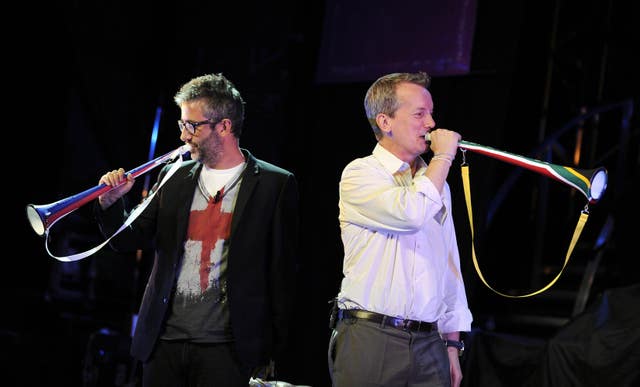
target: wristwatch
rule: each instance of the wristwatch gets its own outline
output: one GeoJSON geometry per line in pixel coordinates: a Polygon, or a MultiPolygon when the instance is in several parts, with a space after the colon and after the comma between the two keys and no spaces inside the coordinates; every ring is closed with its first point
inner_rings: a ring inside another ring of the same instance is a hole
{"type": "Polygon", "coordinates": [[[446,347],[454,347],[458,349],[458,355],[461,356],[463,355],[465,347],[464,345],[464,341],[460,341],[450,340],[444,339],[444,343],[446,347]]]}

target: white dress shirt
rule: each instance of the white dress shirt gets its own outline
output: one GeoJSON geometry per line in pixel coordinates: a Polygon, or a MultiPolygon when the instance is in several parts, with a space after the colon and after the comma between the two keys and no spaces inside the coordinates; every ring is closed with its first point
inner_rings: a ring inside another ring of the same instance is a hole
{"type": "Polygon", "coordinates": [[[339,187],[339,218],[344,249],[343,278],[338,298],[341,309],[362,309],[404,319],[437,322],[440,333],[470,331],[472,316],[467,304],[464,284],[460,269],[459,252],[451,212],[451,192],[446,182],[441,195],[425,175],[427,164],[419,157],[416,174],[412,176],[410,166],[378,144],[370,156],[353,160],[343,170],[339,187]]]}

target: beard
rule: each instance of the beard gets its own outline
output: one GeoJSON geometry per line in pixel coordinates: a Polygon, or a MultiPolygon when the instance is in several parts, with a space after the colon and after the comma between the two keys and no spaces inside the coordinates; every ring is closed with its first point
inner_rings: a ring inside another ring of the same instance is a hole
{"type": "Polygon", "coordinates": [[[208,136],[198,143],[194,152],[192,152],[192,158],[199,161],[204,164],[210,166],[216,165],[222,156],[223,145],[220,136],[216,131],[212,130],[208,136]]]}

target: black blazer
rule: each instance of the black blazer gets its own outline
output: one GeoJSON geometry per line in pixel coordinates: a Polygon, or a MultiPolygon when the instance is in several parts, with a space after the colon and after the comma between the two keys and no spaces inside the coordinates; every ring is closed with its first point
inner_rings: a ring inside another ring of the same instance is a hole
{"type": "MultiPolygon", "coordinates": [[[[236,350],[242,363],[249,368],[268,364],[269,359],[277,361],[283,356],[293,303],[296,260],[298,246],[299,202],[297,182],[293,174],[272,164],[256,159],[247,150],[241,149],[248,164],[243,173],[232,221],[229,246],[227,290],[230,309],[230,319],[236,350]]],[[[153,247],[155,251],[154,262],[140,307],[138,319],[132,342],[131,353],[135,358],[145,361],[149,358],[162,331],[176,279],[179,260],[183,253],[191,205],[202,163],[187,160],[160,189],[140,216],[127,228],[110,241],[112,248],[122,252],[153,247]]],[[[96,210],[98,222],[105,236],[111,236],[121,226],[128,215],[122,199],[104,211],[96,210]]],[[[170,164],[162,168],[158,176],[159,183],[172,165],[170,164]]]]}

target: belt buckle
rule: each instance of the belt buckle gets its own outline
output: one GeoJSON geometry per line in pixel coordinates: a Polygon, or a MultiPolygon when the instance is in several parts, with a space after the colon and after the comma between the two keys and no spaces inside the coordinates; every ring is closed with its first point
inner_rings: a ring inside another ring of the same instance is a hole
{"type": "Polygon", "coordinates": [[[399,319],[384,315],[383,319],[382,320],[382,325],[386,327],[392,327],[397,329],[401,329],[399,326],[398,322],[399,319]]]}
{"type": "Polygon", "coordinates": [[[383,319],[383,325],[392,327],[396,329],[405,330],[406,330],[406,327],[405,320],[398,318],[387,316],[386,315],[383,319]]]}
{"type": "Polygon", "coordinates": [[[410,330],[409,326],[411,322],[412,321],[408,319],[404,319],[406,320],[403,320],[403,329],[404,331],[408,331],[410,330]]]}

